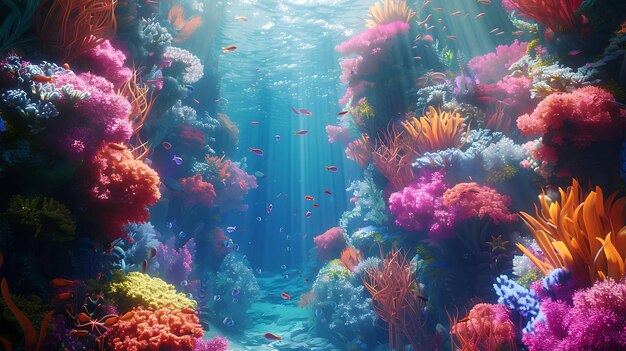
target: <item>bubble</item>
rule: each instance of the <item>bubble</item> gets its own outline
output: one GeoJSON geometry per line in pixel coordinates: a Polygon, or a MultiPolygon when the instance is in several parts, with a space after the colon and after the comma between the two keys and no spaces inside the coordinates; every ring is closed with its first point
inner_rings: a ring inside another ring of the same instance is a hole
{"type": "Polygon", "coordinates": [[[233,298],[232,301],[234,303],[238,303],[239,300],[237,298],[233,298]]]}
{"type": "Polygon", "coordinates": [[[236,288],[232,290],[231,294],[234,298],[235,297],[239,296],[241,291],[239,291],[241,290],[236,288]]]}
{"type": "Polygon", "coordinates": [[[225,326],[230,327],[234,326],[235,323],[233,319],[229,317],[225,317],[222,322],[225,326]]]}
{"type": "Polygon", "coordinates": [[[290,235],[286,235],[286,240],[290,240],[291,238],[291,236],[290,235]]]}
{"type": "Polygon", "coordinates": [[[185,287],[189,285],[187,284],[189,284],[187,280],[184,280],[180,282],[181,286],[185,287]]]}
{"type": "Polygon", "coordinates": [[[291,251],[291,247],[287,246],[286,249],[286,251],[290,252],[291,251]]]}
{"type": "Polygon", "coordinates": [[[179,236],[179,237],[184,238],[188,235],[183,231],[180,231],[179,236]]]}
{"type": "Polygon", "coordinates": [[[282,270],[286,269],[286,265],[282,264],[284,265],[281,265],[281,269],[284,269],[282,270]]]}
{"type": "Polygon", "coordinates": [[[263,271],[259,268],[256,270],[258,274],[261,274],[262,272],[263,271]]]}
{"type": "Polygon", "coordinates": [[[256,217],[256,220],[260,222],[262,219],[261,217],[256,217]]]}
{"type": "Polygon", "coordinates": [[[290,275],[286,274],[282,276],[286,279],[290,278],[289,277],[289,276],[290,275]]]}
{"type": "Polygon", "coordinates": [[[284,228],[282,227],[280,227],[279,230],[280,233],[283,233],[284,232],[284,228]]]}
{"type": "Polygon", "coordinates": [[[221,296],[219,295],[214,295],[213,298],[214,301],[216,302],[221,300],[221,296]]]}

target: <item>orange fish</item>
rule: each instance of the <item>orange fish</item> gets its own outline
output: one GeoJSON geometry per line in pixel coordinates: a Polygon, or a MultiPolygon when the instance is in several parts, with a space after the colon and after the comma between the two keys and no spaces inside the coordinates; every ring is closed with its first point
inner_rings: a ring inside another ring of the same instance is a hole
{"type": "Polygon", "coordinates": [[[617,31],[618,34],[622,34],[626,33],[626,21],[625,21],[621,24],[621,28],[617,31]]]}
{"type": "Polygon", "coordinates": [[[195,314],[195,310],[187,307],[184,307],[181,311],[182,313],[187,314],[195,314]]]}
{"type": "Polygon", "coordinates": [[[74,281],[69,280],[60,278],[56,278],[51,281],[52,286],[56,288],[68,287],[74,284],[74,281]]]}
{"type": "Polygon", "coordinates": [[[308,130],[300,130],[296,132],[294,132],[294,134],[299,135],[306,135],[308,132],[308,130]]]}
{"type": "Polygon", "coordinates": [[[64,63],[62,67],[67,70],[70,70],[70,65],[68,63],[64,63]]]}
{"type": "Polygon", "coordinates": [[[223,53],[232,52],[236,50],[237,50],[237,46],[233,45],[229,45],[231,46],[227,46],[223,48],[222,47],[222,51],[223,53]]]}
{"type": "Polygon", "coordinates": [[[71,299],[75,296],[71,293],[67,292],[64,293],[56,294],[55,299],[58,301],[66,301],[71,299]]]}
{"type": "Polygon", "coordinates": [[[310,195],[306,195],[304,198],[306,199],[304,200],[308,200],[310,201],[314,200],[314,197],[310,195]]]}
{"type": "Polygon", "coordinates": [[[282,292],[281,294],[281,298],[285,299],[286,300],[291,300],[291,296],[287,293],[286,292],[282,292]]]}
{"type": "Polygon", "coordinates": [[[113,316],[108,318],[104,321],[104,325],[108,326],[112,326],[118,322],[119,321],[119,317],[117,316],[113,316]]]}
{"type": "Polygon", "coordinates": [[[85,330],[80,330],[72,329],[69,334],[70,336],[83,337],[88,335],[89,333],[89,331],[85,330]]]}
{"type": "Polygon", "coordinates": [[[339,115],[344,115],[348,113],[348,111],[342,111],[337,114],[339,115]]]}
{"type": "Polygon", "coordinates": [[[44,75],[38,74],[31,78],[32,81],[40,83],[53,83],[55,82],[55,78],[46,76],[44,75]]]}
{"type": "Polygon", "coordinates": [[[272,333],[265,333],[264,336],[266,339],[273,340],[280,340],[283,338],[279,336],[272,333]]]}
{"type": "Polygon", "coordinates": [[[446,36],[447,39],[452,40],[457,40],[457,37],[455,36],[446,36]]]}
{"type": "Polygon", "coordinates": [[[120,317],[120,320],[128,320],[133,318],[134,316],[134,312],[131,311],[126,313],[120,317]]]}

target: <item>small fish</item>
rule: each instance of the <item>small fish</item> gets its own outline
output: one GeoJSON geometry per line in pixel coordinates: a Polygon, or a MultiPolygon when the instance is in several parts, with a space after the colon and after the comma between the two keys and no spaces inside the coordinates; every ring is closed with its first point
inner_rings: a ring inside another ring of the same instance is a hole
{"type": "Polygon", "coordinates": [[[311,206],[316,207],[320,207],[319,204],[315,203],[311,206]]]}
{"type": "Polygon", "coordinates": [[[455,36],[446,36],[447,39],[452,40],[457,40],[457,37],[455,36]]]}
{"type": "Polygon", "coordinates": [[[429,14],[423,21],[419,22],[418,21],[418,25],[420,25],[420,26],[425,24],[432,18],[432,14],[429,14]]]}
{"type": "Polygon", "coordinates": [[[239,184],[241,190],[245,190],[246,187],[246,183],[244,181],[240,181],[239,184]]]}
{"type": "Polygon", "coordinates": [[[230,226],[226,228],[226,229],[228,233],[232,233],[236,231],[236,226],[230,226]]]}
{"type": "Polygon", "coordinates": [[[195,101],[193,102],[199,105],[200,104],[199,100],[198,100],[194,98],[194,99],[191,100],[195,101]]]}
{"type": "Polygon", "coordinates": [[[517,36],[520,36],[524,34],[524,31],[514,31],[510,34],[517,36]]]}
{"type": "Polygon", "coordinates": [[[250,146],[249,151],[256,154],[260,156],[263,156],[264,153],[261,149],[257,148],[251,148],[250,146]]]}
{"type": "Polygon", "coordinates": [[[477,19],[478,19],[485,16],[486,14],[483,12],[479,13],[474,17],[477,19]]]}
{"type": "Polygon", "coordinates": [[[299,115],[299,112],[293,107],[291,107],[292,112],[297,115],[299,115]]]}
{"type": "Polygon", "coordinates": [[[165,150],[170,150],[172,146],[172,144],[166,141],[162,142],[161,144],[165,150]]]}
{"type": "Polygon", "coordinates": [[[181,84],[181,87],[184,89],[186,89],[188,94],[189,94],[193,93],[195,89],[192,85],[186,84],[181,84]]]}
{"type": "Polygon", "coordinates": [[[272,212],[273,208],[273,204],[270,203],[267,207],[267,213],[270,214],[272,212]]]}
{"type": "Polygon", "coordinates": [[[310,201],[314,200],[314,197],[310,195],[307,195],[303,198],[306,198],[304,199],[310,201]]]}
{"type": "Polygon", "coordinates": [[[356,203],[359,199],[358,197],[353,197],[348,200],[352,203],[356,203]]]}
{"type": "Polygon", "coordinates": [[[52,286],[56,288],[66,287],[70,286],[74,284],[74,281],[69,280],[60,278],[56,278],[51,281],[52,286]]]}
{"type": "Polygon", "coordinates": [[[274,136],[276,142],[279,142],[281,138],[281,136],[277,134],[277,135],[274,136]]]}
{"type": "Polygon", "coordinates": [[[294,134],[299,135],[306,135],[308,132],[308,130],[300,130],[296,132],[294,132],[294,134]]]}
{"type": "Polygon", "coordinates": [[[425,1],[421,8],[422,9],[423,9],[430,4],[431,0],[426,0],[428,1],[425,1]]]}
{"type": "Polygon", "coordinates": [[[63,292],[65,293],[60,293],[55,296],[55,300],[60,301],[66,301],[71,299],[75,296],[73,294],[68,292],[63,292]]]}
{"type": "Polygon", "coordinates": [[[305,282],[309,282],[310,280],[311,279],[307,278],[306,277],[305,282]]]}
{"type": "Polygon", "coordinates": [[[80,337],[84,337],[90,334],[88,330],[82,330],[72,329],[69,333],[70,336],[80,337]]]}
{"type": "Polygon", "coordinates": [[[477,0],[477,3],[483,5],[489,5],[491,4],[491,0],[477,0]]]}
{"type": "Polygon", "coordinates": [[[300,108],[299,111],[301,114],[308,115],[312,115],[312,112],[309,111],[305,108],[300,108]]]}
{"type": "Polygon", "coordinates": [[[157,6],[159,5],[159,1],[151,0],[146,0],[145,3],[150,6],[157,6]]]}
{"type": "Polygon", "coordinates": [[[494,35],[499,36],[505,34],[505,32],[503,31],[501,31],[497,33],[494,35]]]}
{"type": "Polygon", "coordinates": [[[109,143],[108,147],[115,150],[119,150],[121,151],[126,149],[125,146],[117,143],[109,143]]]}
{"type": "Polygon", "coordinates": [[[454,12],[453,12],[449,15],[452,16],[458,16],[462,15],[462,11],[456,11],[454,12]]]}
{"type": "Polygon", "coordinates": [[[265,333],[264,336],[266,339],[271,340],[280,340],[283,338],[279,336],[272,333],[265,333]]]}
{"type": "Polygon", "coordinates": [[[340,111],[338,114],[339,116],[344,115],[348,113],[348,111],[340,111]]]}
{"type": "Polygon", "coordinates": [[[233,45],[229,45],[231,46],[227,46],[223,48],[222,47],[222,51],[223,53],[232,52],[236,50],[237,50],[237,46],[233,45]]]}
{"type": "Polygon", "coordinates": [[[291,296],[287,293],[286,292],[282,292],[281,294],[281,298],[285,299],[286,300],[291,300],[291,296]]]}
{"type": "Polygon", "coordinates": [[[435,28],[435,25],[432,25],[425,30],[428,31],[429,31],[435,28]]]}
{"type": "Polygon", "coordinates": [[[70,65],[68,63],[64,63],[62,67],[67,70],[70,70],[70,65]]]}
{"type": "Polygon", "coordinates": [[[443,12],[444,10],[444,8],[439,7],[437,8],[433,8],[434,11],[439,12],[443,12]]]}
{"type": "Polygon", "coordinates": [[[253,121],[249,123],[252,125],[259,125],[262,123],[258,121],[253,121]]]}
{"type": "Polygon", "coordinates": [[[44,75],[38,74],[31,78],[32,81],[40,83],[54,83],[55,81],[55,77],[49,77],[44,75]]]}
{"type": "Polygon", "coordinates": [[[184,160],[180,157],[175,155],[174,156],[172,159],[176,164],[177,165],[182,165],[183,161],[184,160]]]}
{"type": "Polygon", "coordinates": [[[305,216],[306,218],[310,218],[311,216],[311,212],[310,211],[306,211],[305,216]]]}
{"type": "Polygon", "coordinates": [[[332,195],[332,192],[328,190],[324,190],[324,193],[328,195],[332,195]]]}
{"type": "Polygon", "coordinates": [[[500,28],[496,27],[494,28],[490,31],[488,32],[490,33],[494,33],[500,30],[498,29],[500,28]]]}
{"type": "Polygon", "coordinates": [[[121,320],[128,320],[133,318],[134,316],[134,312],[130,311],[126,313],[119,318],[121,320]]]}
{"type": "Polygon", "coordinates": [[[336,166],[326,166],[325,168],[327,171],[336,172],[338,171],[338,167],[336,166]]]}
{"type": "Polygon", "coordinates": [[[241,16],[237,15],[238,16],[234,16],[234,19],[242,22],[247,22],[248,20],[249,19],[245,16],[241,16]]]}
{"type": "Polygon", "coordinates": [[[583,52],[580,50],[573,50],[569,52],[568,51],[568,55],[573,56],[575,56],[583,52]]]}

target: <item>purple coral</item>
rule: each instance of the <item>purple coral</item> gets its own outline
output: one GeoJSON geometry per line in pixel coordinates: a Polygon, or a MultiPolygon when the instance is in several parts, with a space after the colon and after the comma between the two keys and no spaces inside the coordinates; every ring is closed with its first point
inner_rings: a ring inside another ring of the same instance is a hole
{"type": "Polygon", "coordinates": [[[195,243],[193,239],[191,239],[183,246],[178,250],[174,248],[174,238],[172,238],[165,243],[158,246],[156,259],[158,263],[158,270],[162,279],[177,286],[182,283],[186,282],[192,269],[193,255],[195,252],[195,243]]]}
{"type": "Polygon", "coordinates": [[[229,345],[227,338],[219,336],[211,340],[207,340],[199,338],[196,341],[195,351],[228,351],[229,345]]]}
{"type": "Polygon", "coordinates": [[[105,77],[117,87],[119,87],[130,79],[132,75],[131,69],[123,66],[127,56],[121,51],[112,46],[107,39],[103,43],[81,55],[81,59],[87,63],[91,72],[100,76],[105,77]]]}
{"type": "Polygon", "coordinates": [[[534,333],[525,333],[522,340],[528,347],[530,351],[557,350],[571,351],[578,350],[626,350],[626,285],[624,281],[618,283],[610,279],[603,281],[597,282],[590,288],[576,292],[573,297],[573,307],[563,301],[543,300],[541,310],[545,316],[545,320],[536,324],[534,333]]]}
{"type": "Polygon", "coordinates": [[[401,191],[391,194],[389,201],[389,205],[390,211],[396,216],[395,224],[409,231],[427,231],[428,236],[432,239],[437,240],[448,238],[454,235],[452,229],[457,219],[457,211],[456,207],[448,207],[443,204],[443,195],[447,188],[444,182],[444,175],[441,171],[423,174],[418,181],[412,183],[401,191]]]}

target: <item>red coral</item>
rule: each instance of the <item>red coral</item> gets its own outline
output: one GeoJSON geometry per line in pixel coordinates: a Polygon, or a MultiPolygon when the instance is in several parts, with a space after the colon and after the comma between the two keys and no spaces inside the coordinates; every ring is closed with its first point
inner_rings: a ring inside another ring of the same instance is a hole
{"type": "Polygon", "coordinates": [[[516,215],[511,214],[508,207],[512,202],[510,197],[498,193],[495,189],[472,182],[470,183],[460,183],[445,192],[443,196],[443,202],[445,206],[459,206],[459,213],[462,219],[468,219],[476,216],[482,219],[486,215],[490,217],[494,223],[505,222],[510,222],[516,219],[516,215]]]}
{"type": "Polygon", "coordinates": [[[96,220],[106,239],[113,240],[118,239],[123,232],[122,227],[130,222],[144,222],[150,217],[146,207],[154,204],[160,197],[158,186],[160,181],[157,173],[142,161],[135,160],[131,152],[121,145],[116,144],[102,146],[95,155],[86,165],[86,188],[88,200],[86,204],[90,213],[96,220]]]}
{"type": "Polygon", "coordinates": [[[167,350],[194,351],[196,339],[203,336],[203,331],[198,319],[193,310],[183,310],[161,309],[155,310],[139,308],[133,310],[130,318],[122,318],[111,328],[107,334],[108,345],[113,351],[122,350],[126,351],[167,350]]]}
{"type": "Polygon", "coordinates": [[[229,160],[223,161],[223,167],[226,167],[227,172],[221,172],[229,176],[223,180],[224,186],[219,186],[216,190],[217,196],[214,203],[222,212],[226,212],[237,209],[245,209],[248,207],[242,206],[244,196],[249,190],[257,188],[256,177],[247,173],[243,170],[235,163],[229,160]]]}
{"type": "Polygon", "coordinates": [[[182,184],[185,199],[184,204],[185,207],[190,207],[196,205],[207,207],[210,207],[216,195],[213,184],[203,181],[203,177],[199,174],[195,174],[194,176],[181,179],[181,186],[182,184]]]}
{"type": "Polygon", "coordinates": [[[203,150],[206,144],[206,137],[204,133],[200,129],[189,126],[184,124],[179,126],[177,135],[180,140],[181,146],[194,150],[203,150]]]}
{"type": "Polygon", "coordinates": [[[322,261],[326,261],[335,258],[339,257],[340,252],[346,247],[346,242],[343,234],[343,230],[338,227],[332,227],[324,233],[314,238],[315,248],[317,252],[317,257],[322,261]]]}
{"type": "Polygon", "coordinates": [[[482,303],[474,306],[467,317],[462,321],[455,321],[452,323],[451,334],[453,338],[454,349],[465,350],[484,350],[488,351],[503,350],[515,350],[515,327],[509,316],[510,312],[506,306],[495,304],[486,304],[482,303]]]}
{"type": "Polygon", "coordinates": [[[592,86],[588,86],[576,90],[572,93],[552,94],[545,98],[530,115],[526,114],[519,117],[517,121],[517,125],[523,135],[543,134],[543,145],[565,145],[570,143],[579,148],[584,148],[596,141],[605,141],[618,139],[623,137],[626,120],[620,116],[620,109],[615,103],[615,99],[612,94],[600,88],[592,86]]]}

